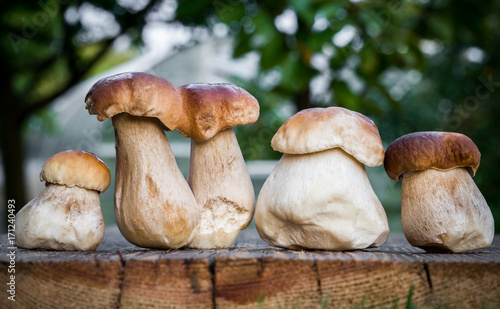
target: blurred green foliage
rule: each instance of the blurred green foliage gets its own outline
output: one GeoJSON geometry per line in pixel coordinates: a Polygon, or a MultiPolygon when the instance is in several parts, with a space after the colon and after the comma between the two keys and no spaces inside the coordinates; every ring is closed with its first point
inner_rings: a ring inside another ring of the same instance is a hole
{"type": "Polygon", "coordinates": [[[181,1],[177,9],[177,19],[188,25],[197,26],[203,25],[210,29],[221,23],[226,25],[235,38],[234,57],[239,57],[256,51],[260,56],[258,76],[250,81],[234,80],[258,98],[262,111],[258,124],[238,129],[245,157],[250,159],[279,158],[281,153],[273,152],[269,145],[274,132],[287,117],[298,110],[311,107],[336,105],[345,107],[365,114],[375,121],[386,146],[399,136],[416,131],[438,130],[460,132],[472,138],[482,153],[481,167],[474,178],[497,218],[497,232],[500,225],[500,195],[496,192],[500,177],[496,164],[500,159],[500,126],[497,122],[500,112],[500,15],[500,1],[334,1],[309,1],[200,0],[196,1],[181,1]]]}

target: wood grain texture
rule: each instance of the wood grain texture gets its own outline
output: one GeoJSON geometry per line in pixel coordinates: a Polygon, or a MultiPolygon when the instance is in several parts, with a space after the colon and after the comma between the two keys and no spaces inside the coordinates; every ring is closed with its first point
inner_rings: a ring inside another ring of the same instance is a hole
{"type": "Polygon", "coordinates": [[[163,308],[174,308],[178,307],[201,308],[211,307],[212,303],[212,276],[209,270],[210,265],[208,259],[172,258],[165,257],[161,254],[150,256],[147,253],[146,256],[142,255],[125,258],[125,263],[123,287],[120,303],[123,307],[130,308],[146,308],[150,307],[163,308]]]}
{"type": "MultiPolygon", "coordinates": [[[[16,249],[16,303],[10,302],[5,288],[0,295],[0,308],[212,308],[360,308],[365,307],[383,308],[395,305],[403,309],[412,288],[412,303],[419,308],[451,307],[456,308],[500,308],[500,236],[496,237],[491,248],[460,254],[431,254],[410,246],[403,235],[390,235],[388,242],[380,248],[342,252],[285,250],[269,246],[260,239],[255,229],[243,230],[232,248],[217,250],[150,250],[134,246],[123,238],[116,227],[107,228],[104,241],[96,252],[63,252],[16,249]]],[[[9,261],[6,234],[0,237],[0,282],[4,287],[8,281],[7,269],[9,261]]]]}
{"type": "Polygon", "coordinates": [[[363,306],[385,307],[397,302],[401,306],[406,305],[406,299],[412,285],[414,290],[413,302],[417,304],[424,304],[430,295],[430,290],[427,283],[425,271],[423,265],[416,259],[401,260],[387,254],[367,254],[354,253],[349,260],[328,260],[318,261],[318,271],[320,275],[322,293],[327,296],[328,305],[333,308],[363,306]]]}
{"type": "Polygon", "coordinates": [[[236,307],[247,308],[253,308],[258,304],[264,308],[275,307],[287,308],[292,306],[301,307],[317,307],[320,299],[317,274],[315,270],[314,259],[301,259],[281,257],[269,257],[240,259],[236,257],[215,258],[216,305],[222,308],[232,308],[236,307]]]}
{"type": "MultiPolygon", "coordinates": [[[[24,260],[25,255],[18,250],[16,265],[16,298],[15,307],[12,302],[7,299],[8,295],[4,290],[0,299],[0,308],[61,308],[76,303],[81,308],[109,308],[118,306],[118,297],[120,293],[120,279],[122,275],[122,264],[118,256],[108,256],[100,259],[94,254],[84,254],[80,256],[76,254],[69,254],[65,258],[59,254],[38,254],[34,252],[33,256],[24,260]]],[[[6,263],[2,259],[2,272],[0,276],[0,281],[4,284],[9,282],[6,263]]]]}

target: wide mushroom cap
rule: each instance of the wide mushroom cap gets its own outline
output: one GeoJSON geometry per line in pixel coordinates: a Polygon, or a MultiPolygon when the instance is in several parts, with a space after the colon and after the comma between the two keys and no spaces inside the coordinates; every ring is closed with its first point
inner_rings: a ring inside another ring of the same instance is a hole
{"type": "Polygon", "coordinates": [[[79,150],[62,151],[54,155],[48,159],[42,168],[40,175],[40,180],[50,183],[64,185],[68,187],[72,187],[77,186],[83,188],[97,191],[102,194],[109,186],[111,177],[108,167],[99,157],[91,153],[79,150]]]}
{"type": "Polygon", "coordinates": [[[195,83],[185,85],[178,88],[181,94],[185,113],[188,115],[189,122],[189,126],[185,126],[180,130],[186,137],[190,137],[199,142],[208,140],[214,136],[220,131],[240,125],[244,125],[253,123],[259,118],[259,105],[257,100],[249,93],[245,90],[232,84],[226,84],[222,83],[218,84],[195,83]]]}
{"type": "Polygon", "coordinates": [[[471,139],[465,135],[459,133],[443,132],[415,132],[400,137],[390,144],[386,151],[384,165],[387,175],[393,179],[402,181],[404,173],[430,169],[445,170],[461,167],[467,168],[470,175],[474,176],[479,166],[481,155],[477,147],[471,139]]]}
{"type": "Polygon", "coordinates": [[[373,121],[367,117],[359,113],[340,107],[329,107],[327,108],[313,108],[301,111],[288,119],[280,128],[271,141],[271,145],[274,150],[289,154],[302,154],[318,152],[338,147],[354,157],[360,162],[371,167],[382,165],[384,158],[384,151],[381,139],[377,128],[373,121]]]}
{"type": "Polygon", "coordinates": [[[96,114],[99,121],[103,121],[120,113],[127,113],[134,116],[153,117],[158,118],[169,130],[176,130],[184,115],[182,108],[181,100],[178,89],[165,79],[147,73],[137,72],[126,72],[104,78],[96,82],[91,88],[85,97],[86,107],[90,114],[96,114]]]}

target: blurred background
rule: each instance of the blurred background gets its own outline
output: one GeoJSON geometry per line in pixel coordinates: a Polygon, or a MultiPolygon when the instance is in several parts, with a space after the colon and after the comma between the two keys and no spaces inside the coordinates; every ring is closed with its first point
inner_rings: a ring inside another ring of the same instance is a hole
{"type": "MultiPolygon", "coordinates": [[[[6,231],[7,199],[16,199],[17,210],[44,189],[44,184],[39,181],[40,168],[50,156],[62,150],[80,149],[92,152],[103,158],[114,176],[115,160],[113,128],[110,121],[100,123],[84,109],[84,98],[91,85],[100,78],[125,71],[144,71],[166,78],[176,86],[196,82],[231,82],[246,89],[259,100],[262,112],[257,123],[237,128],[236,133],[257,193],[281,155],[270,148],[270,140],[281,124],[299,110],[312,107],[341,106],[368,115],[378,126],[385,148],[397,137],[411,132],[436,130],[460,132],[469,136],[482,152],[481,165],[474,180],[484,195],[496,219],[496,232],[500,231],[500,197],[498,193],[500,170],[495,164],[500,161],[500,1],[308,1],[196,0],[186,1],[164,0],[75,1],[67,0],[3,1],[0,22],[0,59],[3,75],[0,94],[1,185],[0,228],[6,231]]],[[[386,210],[392,231],[401,231],[400,210],[401,184],[388,178],[383,168],[366,168],[373,186],[386,210]]],[[[172,131],[168,135],[180,168],[186,176],[189,160],[189,140],[172,131]]],[[[113,225],[113,183],[101,199],[106,225],[113,225]]]]}

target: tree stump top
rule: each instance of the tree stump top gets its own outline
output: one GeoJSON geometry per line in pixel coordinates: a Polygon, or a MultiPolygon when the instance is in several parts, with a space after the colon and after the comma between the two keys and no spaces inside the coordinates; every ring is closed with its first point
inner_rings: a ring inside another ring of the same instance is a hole
{"type": "MultiPolygon", "coordinates": [[[[391,234],[386,244],[378,248],[342,252],[286,250],[270,246],[260,239],[255,228],[242,231],[232,248],[215,250],[154,250],[136,247],[125,240],[116,227],[108,227],[102,245],[94,252],[70,252],[16,249],[15,258],[16,306],[46,308],[74,306],[92,308],[101,307],[258,307],[344,307],[405,305],[409,299],[413,304],[423,306],[500,307],[500,235],[496,236],[491,248],[458,254],[431,254],[410,245],[402,234],[391,234]]],[[[1,235],[0,262],[3,266],[0,275],[0,283],[9,283],[11,273],[7,271],[10,261],[7,235],[1,235]]],[[[5,291],[0,299],[0,307],[9,309],[13,305],[5,291]]]]}

